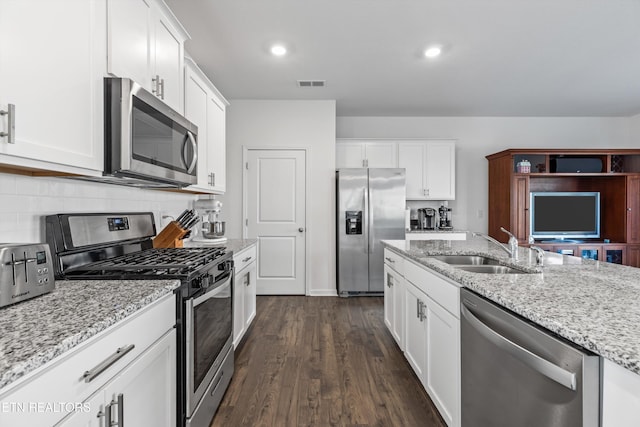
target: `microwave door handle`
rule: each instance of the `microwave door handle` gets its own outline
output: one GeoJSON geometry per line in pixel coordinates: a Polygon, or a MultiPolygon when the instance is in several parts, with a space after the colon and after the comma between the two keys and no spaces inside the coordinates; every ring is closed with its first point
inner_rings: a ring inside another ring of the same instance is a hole
{"type": "Polygon", "coordinates": [[[197,144],[193,135],[190,131],[187,131],[187,137],[184,142],[182,155],[185,166],[187,166],[187,173],[192,173],[195,168],[197,164],[197,144]],[[187,155],[187,141],[191,142],[191,146],[193,150],[193,158],[189,166],[186,159],[187,155]]]}

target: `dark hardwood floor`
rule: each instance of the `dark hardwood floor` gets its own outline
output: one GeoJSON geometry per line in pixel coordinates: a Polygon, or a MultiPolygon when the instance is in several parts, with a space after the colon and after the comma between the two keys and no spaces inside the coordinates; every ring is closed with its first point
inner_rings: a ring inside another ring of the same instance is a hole
{"type": "Polygon", "coordinates": [[[263,426],[403,426],[445,427],[444,423],[384,324],[382,297],[363,297],[346,299],[335,297],[259,296],[257,300],[257,315],[251,328],[235,355],[235,372],[231,384],[210,427],[263,426]]]}

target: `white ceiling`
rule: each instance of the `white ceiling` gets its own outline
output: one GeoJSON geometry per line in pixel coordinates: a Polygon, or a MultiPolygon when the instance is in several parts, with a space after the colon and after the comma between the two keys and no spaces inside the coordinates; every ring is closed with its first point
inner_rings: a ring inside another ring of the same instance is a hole
{"type": "Polygon", "coordinates": [[[336,99],[338,116],[628,116],[640,113],[640,0],[165,0],[193,37],[185,47],[222,93],[229,99],[336,99]],[[432,42],[444,43],[445,53],[436,61],[422,57],[424,48],[432,42]],[[282,58],[272,57],[268,51],[270,44],[277,41],[287,44],[291,53],[282,58]],[[296,81],[302,79],[327,80],[325,88],[297,88],[296,81]]]}

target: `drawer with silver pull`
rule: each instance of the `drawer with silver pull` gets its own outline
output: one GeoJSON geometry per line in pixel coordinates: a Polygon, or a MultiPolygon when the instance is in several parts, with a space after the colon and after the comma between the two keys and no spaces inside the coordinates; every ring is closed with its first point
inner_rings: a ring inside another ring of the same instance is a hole
{"type": "Polygon", "coordinates": [[[403,257],[392,251],[388,249],[384,249],[384,263],[401,275],[404,275],[404,261],[403,257]]]}
{"type": "MultiPolygon", "coordinates": [[[[176,304],[174,294],[169,294],[77,346],[7,387],[0,391],[0,401],[23,402],[83,402],[113,378],[174,326],[176,317],[176,304]]],[[[73,409],[71,405],[63,406],[57,413],[35,412],[29,414],[29,425],[52,425],[73,409]]],[[[0,425],[25,425],[26,418],[20,423],[16,417],[26,416],[20,413],[4,413],[0,413],[0,425]]]]}
{"type": "Polygon", "coordinates": [[[234,255],[234,266],[236,274],[250,264],[256,260],[256,245],[253,245],[234,255]]]}

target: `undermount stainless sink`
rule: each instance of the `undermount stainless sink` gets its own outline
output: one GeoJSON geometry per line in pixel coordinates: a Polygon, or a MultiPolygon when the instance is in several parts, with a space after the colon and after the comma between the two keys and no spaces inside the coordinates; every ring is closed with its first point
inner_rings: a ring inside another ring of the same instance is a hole
{"type": "Polygon", "coordinates": [[[446,263],[455,266],[462,265],[466,266],[487,265],[493,265],[497,266],[500,264],[497,260],[490,258],[478,255],[445,255],[441,256],[433,256],[432,258],[446,263]]]}
{"type": "Polygon", "coordinates": [[[495,274],[529,274],[529,272],[502,265],[456,265],[455,267],[460,270],[476,273],[495,274]]]}

